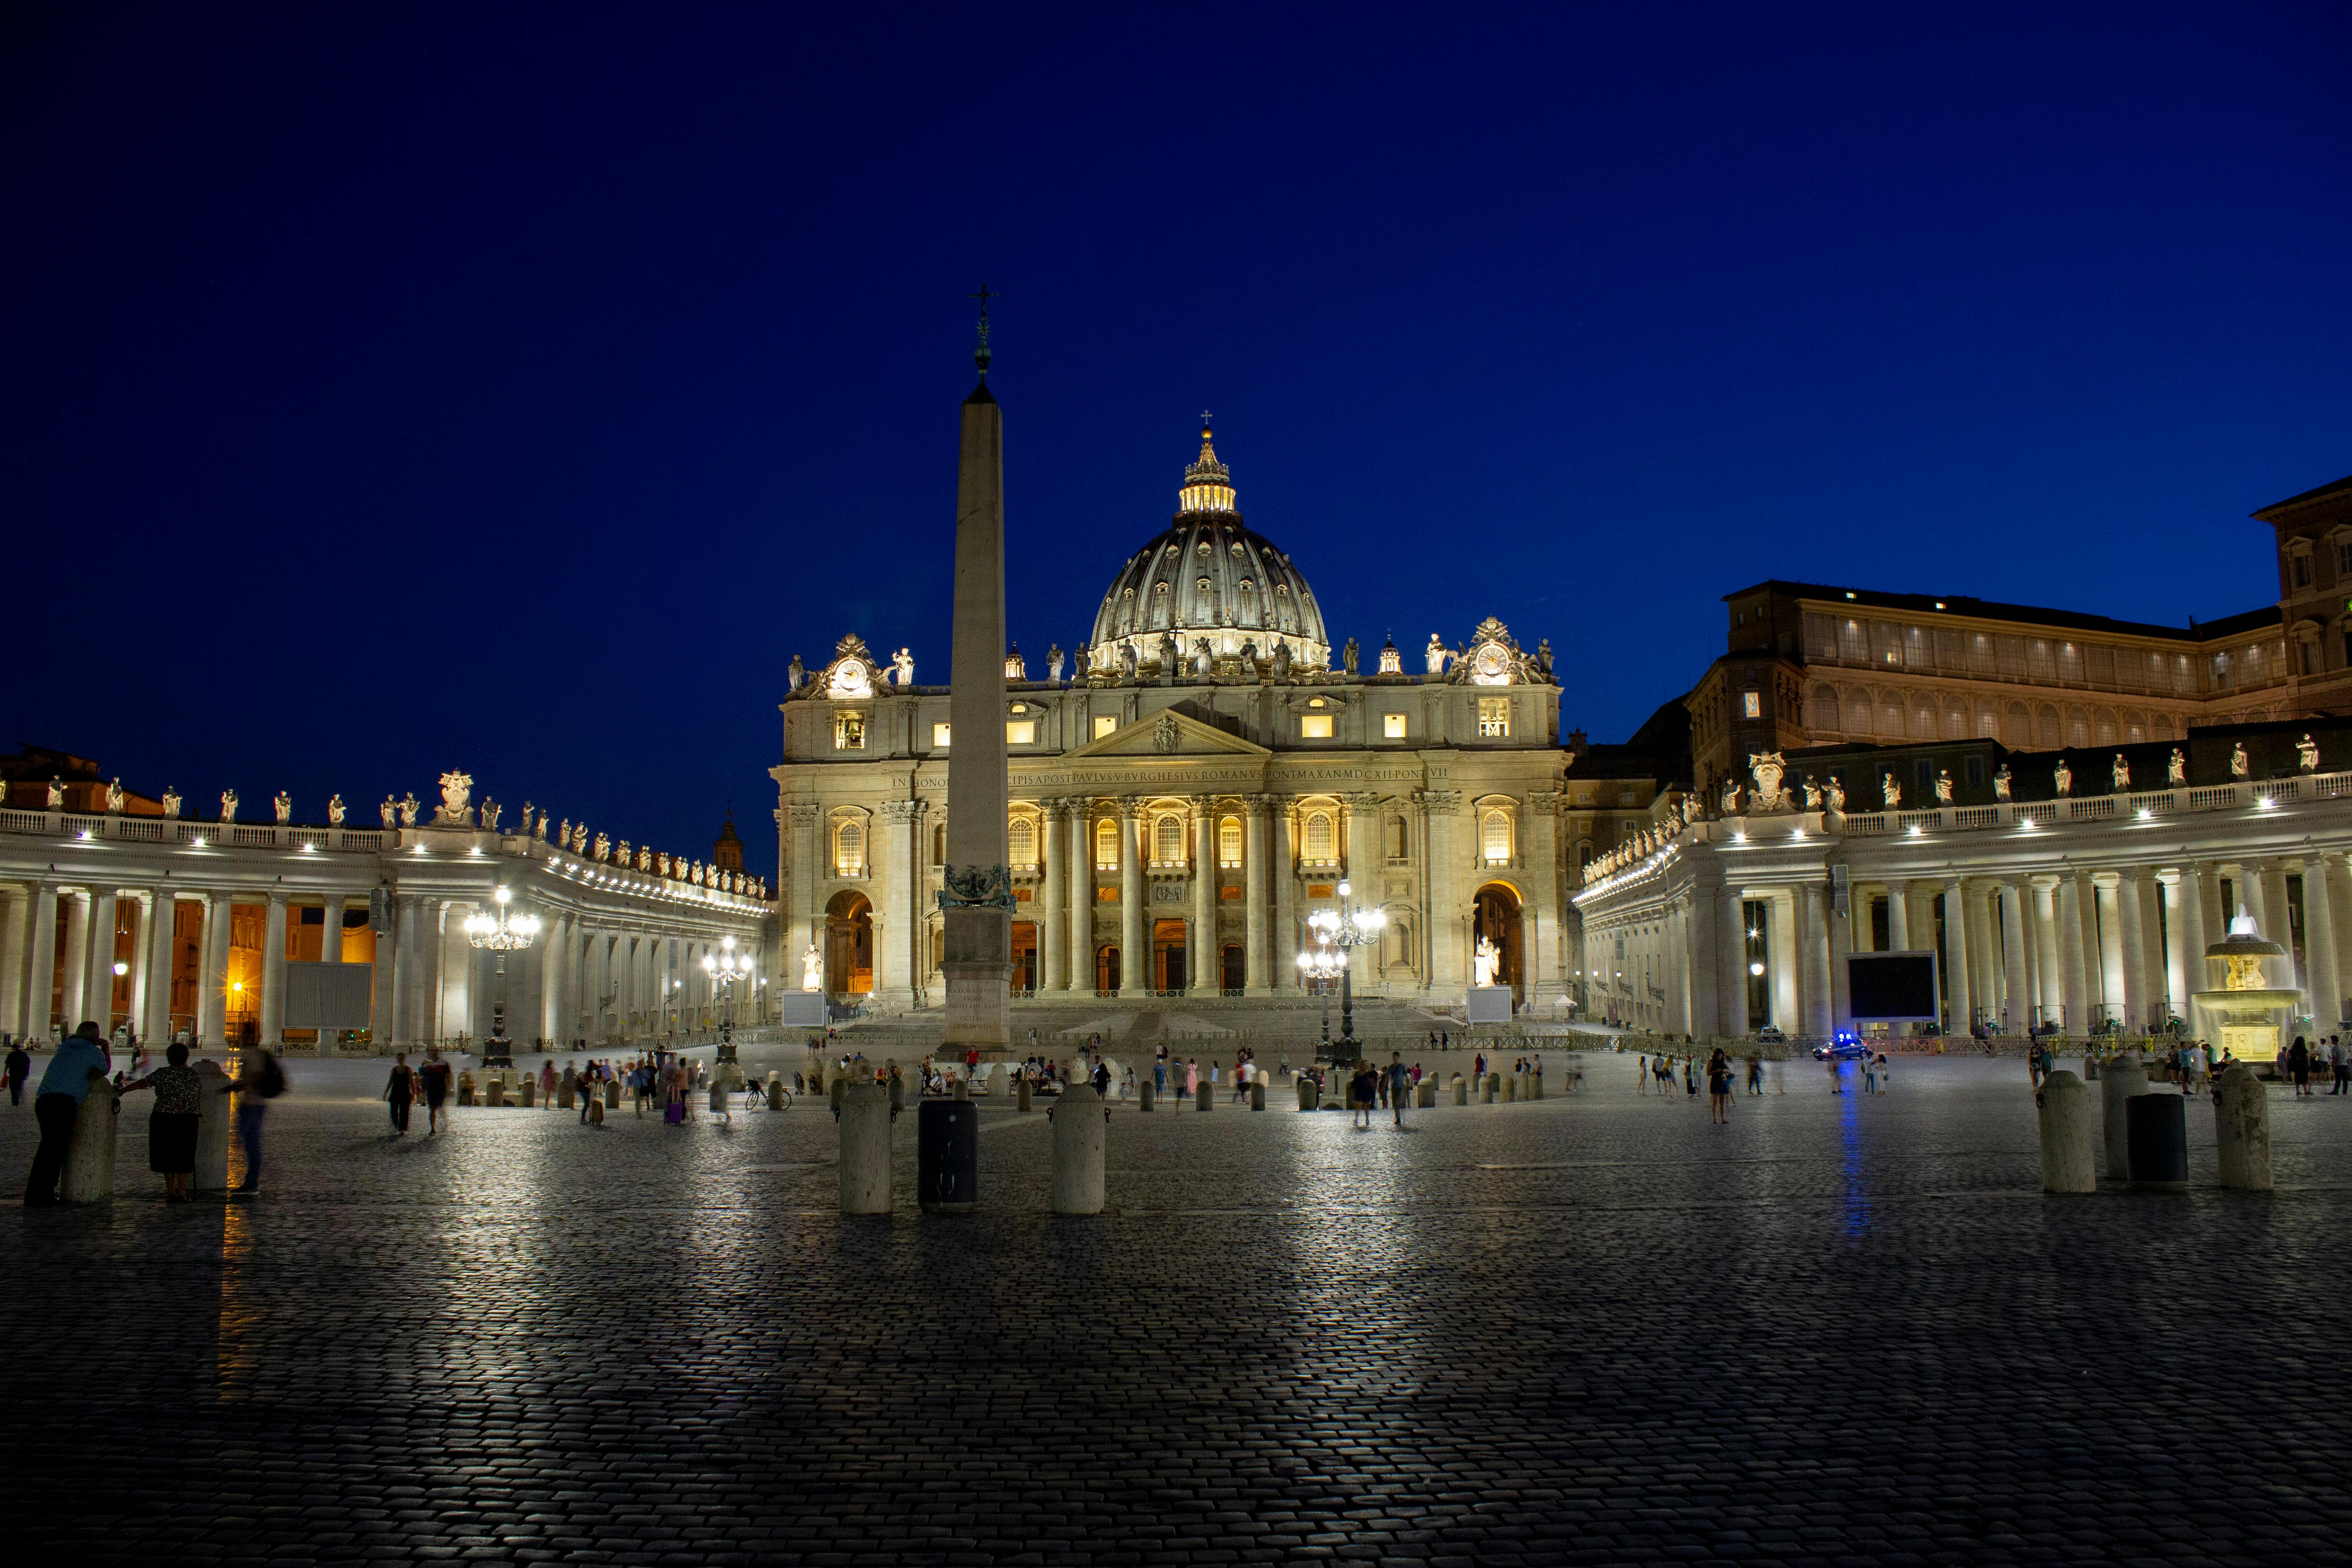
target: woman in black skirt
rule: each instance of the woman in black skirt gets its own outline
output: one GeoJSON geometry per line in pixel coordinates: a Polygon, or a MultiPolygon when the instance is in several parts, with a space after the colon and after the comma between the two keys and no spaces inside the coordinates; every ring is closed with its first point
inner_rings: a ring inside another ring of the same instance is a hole
{"type": "Polygon", "coordinates": [[[398,1053],[389,1077],[383,1098],[388,1101],[391,1122],[395,1135],[404,1134],[408,1128],[411,1110],[415,1095],[412,1071],[406,1063],[404,1053],[398,1053]]]}
{"type": "Polygon", "coordinates": [[[198,1131],[202,1081],[198,1073],[185,1065],[189,1049],[184,1043],[174,1042],[166,1048],[167,1066],[123,1086],[122,1093],[152,1088],[157,1099],[149,1123],[149,1155],[151,1170],[164,1177],[167,1202],[188,1201],[192,1196],[192,1182],[198,1131]]]}

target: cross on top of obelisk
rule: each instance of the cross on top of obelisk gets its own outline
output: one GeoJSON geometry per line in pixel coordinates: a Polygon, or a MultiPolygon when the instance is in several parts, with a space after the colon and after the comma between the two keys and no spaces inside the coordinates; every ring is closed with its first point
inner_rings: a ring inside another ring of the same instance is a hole
{"type": "Polygon", "coordinates": [[[975,354],[975,362],[983,381],[991,361],[988,335],[987,302],[991,298],[1001,297],[1001,292],[992,292],[983,279],[978,293],[967,296],[980,300],[981,309],[978,325],[978,344],[975,354]]]}

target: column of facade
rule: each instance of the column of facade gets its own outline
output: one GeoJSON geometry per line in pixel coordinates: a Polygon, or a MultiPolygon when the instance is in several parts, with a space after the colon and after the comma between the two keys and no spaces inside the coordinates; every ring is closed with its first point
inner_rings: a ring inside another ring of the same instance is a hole
{"type": "Polygon", "coordinates": [[[1680,956],[1685,973],[1690,1032],[1702,1039],[1723,1033],[1723,1010],[1720,1003],[1719,920],[1721,900],[1715,889],[1694,885],[1683,921],[1683,940],[1680,956]]]}
{"type": "Polygon", "coordinates": [[[797,973],[803,956],[813,943],[822,947],[824,913],[816,904],[816,889],[822,855],[819,828],[823,810],[815,805],[796,803],[787,806],[782,814],[787,824],[786,849],[789,860],[785,907],[789,922],[786,944],[798,985],[797,973]]]}
{"type": "MultiPolygon", "coordinates": [[[[397,1049],[408,1049],[422,1035],[417,1017],[418,989],[415,973],[420,967],[421,921],[418,899],[412,895],[399,895],[394,900],[392,949],[394,958],[387,1020],[388,1041],[397,1049]]],[[[379,938],[377,988],[379,997],[385,994],[384,976],[381,968],[383,943],[379,938]]],[[[385,1043],[384,1036],[379,1036],[378,1045],[385,1043]]]]}
{"type": "Polygon", "coordinates": [[[199,983],[198,1013],[200,1039],[215,1049],[226,1041],[226,988],[230,952],[232,896],[226,892],[214,892],[205,899],[203,938],[203,961],[199,983]]]}
{"type": "Polygon", "coordinates": [[[1828,899],[1824,904],[1828,952],[1827,981],[1831,1032],[1847,1026],[1852,1017],[1849,962],[1855,922],[1853,918],[1853,895],[1849,888],[1848,909],[1843,915],[1834,907],[1834,898],[1828,899]]]}
{"type": "Polygon", "coordinates": [[[144,1040],[154,1033],[147,1027],[147,998],[153,917],[157,900],[153,889],[130,889],[118,897],[118,910],[123,907],[121,900],[127,897],[131,912],[128,965],[128,985],[124,1020],[126,1028],[144,1040]]]}
{"type": "Polygon", "coordinates": [[[2338,960],[2336,915],[2324,858],[2315,855],[2305,859],[2303,880],[2307,986],[2315,1030],[2323,1034],[2336,1031],[2344,1009],[2338,960]]]}
{"type": "Polygon", "coordinates": [[[2134,1033],[2144,1032],[2149,1026],[2151,1000],[2144,924],[2146,911],[2142,893],[2146,873],[2138,868],[2126,868],[2116,874],[2116,902],[2123,989],[2122,1017],[2125,1030],[2134,1033]]]}
{"type": "Polygon", "coordinates": [[[320,961],[326,963],[342,963],[344,943],[343,922],[347,901],[342,896],[329,896],[323,900],[323,921],[320,961]]]}
{"type": "MultiPolygon", "coordinates": [[[[2352,987],[2352,874],[2348,874],[2342,854],[2330,852],[2320,855],[2321,874],[2328,888],[2336,941],[2335,950],[2338,988],[2352,987]]],[[[2335,1026],[2340,1020],[2332,1018],[2324,1020],[2331,1033],[2338,1032],[2335,1026]]]]}
{"type": "Polygon", "coordinates": [[[1118,801],[1120,888],[1120,996],[1144,996],[1150,990],[1148,936],[1145,924],[1145,847],[1139,840],[1147,826],[1139,804],[1130,797],[1118,801]]]}
{"type": "Polygon", "coordinates": [[[26,1024],[26,969],[31,923],[32,889],[13,885],[0,889],[0,1031],[16,1037],[29,1032],[26,1024]]]}
{"type": "Polygon", "coordinates": [[[1944,948],[1947,991],[1950,1014],[1947,1021],[1948,1033],[1966,1034],[1972,1025],[1971,1009],[1970,953],[1969,942],[1965,884],[1957,878],[1945,884],[1944,948]]]}
{"type": "MultiPolygon", "coordinates": [[[[1378,797],[1363,791],[1341,796],[1347,834],[1344,874],[1350,884],[1350,900],[1360,907],[1378,907],[1381,899],[1384,851],[1379,841],[1378,797]]],[[[1380,988],[1377,966],[1377,942],[1340,950],[1350,972],[1352,987],[1358,995],[1378,994],[1380,988]]]]}
{"type": "Polygon", "coordinates": [[[1829,952],[1827,929],[1826,888],[1818,881],[1806,883],[1799,889],[1796,900],[1801,945],[1799,967],[1802,996],[1801,1015],[1805,1034],[1817,1037],[1827,1037],[1831,1032],[1831,1002],[1828,974],[1829,952]]]}
{"type": "Polygon", "coordinates": [[[171,1032],[171,1002],[176,902],[170,888],[157,888],[151,893],[142,930],[144,982],[141,991],[138,1026],[142,1036],[156,1041],[167,1040],[171,1032]]]}
{"type": "Polygon", "coordinates": [[[1910,886],[1907,882],[1893,881],[1885,885],[1888,908],[1889,952],[1911,951],[1909,910],[1910,886]]]}
{"type": "Polygon", "coordinates": [[[1278,992],[1302,985],[1297,963],[1300,930],[1297,906],[1298,837],[1299,829],[1296,802],[1275,796],[1269,816],[1269,830],[1274,840],[1267,870],[1273,887],[1273,924],[1269,965],[1269,984],[1278,992]]]}
{"type": "Polygon", "coordinates": [[[1979,883],[1965,888],[1963,898],[1970,965],[1970,997],[1973,1011],[1997,1032],[2001,1005],[2000,949],[1996,940],[1995,886],[1979,883]]]}
{"type": "Polygon", "coordinates": [[[1213,797],[1204,795],[1192,798],[1191,805],[1193,852],[1192,882],[1193,901],[1192,939],[1188,947],[1191,988],[1197,994],[1215,995],[1222,988],[1222,959],[1217,926],[1217,887],[1219,875],[1213,797]]]}
{"type": "Polygon", "coordinates": [[[1096,975],[1093,937],[1096,889],[1092,833],[1094,817],[1090,802],[1081,797],[1070,801],[1066,815],[1066,879],[1067,905],[1066,925],[1067,986],[1072,993],[1087,994],[1095,990],[1096,975]]]}
{"type": "Polygon", "coordinates": [[[90,894],[87,889],[75,889],[67,893],[66,946],[61,973],[60,1015],[64,1029],[69,1034],[89,1013],[86,1005],[90,918],[90,894]]]}
{"type": "Polygon", "coordinates": [[[1424,872],[1431,936],[1431,986],[1434,999],[1443,1005],[1465,996],[1471,976],[1466,936],[1473,889],[1465,888],[1459,840],[1462,792],[1455,790],[1423,790],[1416,797],[1427,813],[1428,851],[1424,872]]]}
{"type": "MultiPolygon", "coordinates": [[[[1717,987],[1721,1033],[1735,1037],[1748,1034],[1754,1026],[1748,1010],[1748,980],[1745,933],[1745,900],[1742,889],[1736,887],[1726,889],[1718,900],[1719,914],[1717,935],[1717,987]]],[[[1599,986],[1606,982],[1606,973],[1601,977],[1588,976],[1588,986],[1599,986]]],[[[1587,967],[1601,967],[1605,961],[1597,959],[1587,967]]]]}
{"type": "Polygon", "coordinates": [[[1768,973],[1774,1023],[1789,1034],[1802,1031],[1803,1005],[1801,977],[1803,961],[1794,898],[1788,889],[1776,889],[1766,900],[1766,919],[1769,923],[1769,964],[1768,973]]]}
{"type": "Polygon", "coordinates": [[[1064,992],[1068,984],[1067,947],[1067,853],[1065,842],[1067,805],[1062,800],[1051,799],[1041,802],[1040,853],[1043,858],[1042,897],[1044,907],[1037,935],[1040,991],[1049,994],[1064,992]]]}
{"type": "Polygon", "coordinates": [[[1268,816],[1273,798],[1260,793],[1244,796],[1245,832],[1244,860],[1245,994],[1261,996],[1269,994],[1271,960],[1268,943],[1268,926],[1272,900],[1268,816]]]}
{"type": "Polygon", "coordinates": [[[2027,910],[2031,905],[2030,892],[2011,881],[1997,885],[2001,960],[2001,991],[1999,1004],[2003,1034],[2024,1034],[2034,1023],[2032,978],[2028,956],[2032,949],[2027,938],[2027,910]]]}
{"type": "Polygon", "coordinates": [[[2103,1016],[2122,1020],[2127,1010],[2124,984],[2124,954],[2121,936],[2120,882],[2116,873],[2093,873],[2095,900],[2086,907],[2095,910],[2090,961],[2090,987],[2095,1006],[2103,1005],[2103,1016]]]}
{"type": "Polygon", "coordinates": [[[2086,876],[2063,875],[2055,886],[2055,919],[2063,1026],[2067,1034],[2085,1035],[2090,1022],[2084,923],[2093,893],[2086,876]]]}
{"type": "Polygon", "coordinates": [[[57,907],[59,890],[53,883],[36,882],[29,896],[26,970],[22,1017],[25,1034],[47,1038],[53,1021],[57,907]]]}
{"type": "Polygon", "coordinates": [[[2298,963],[2294,955],[2294,927],[2287,891],[2285,862],[2278,858],[2262,861],[2257,874],[2260,879],[2263,922],[2260,934],[2288,949],[2288,965],[2292,972],[2284,984],[2303,989],[2307,961],[2298,963]]]}
{"type": "Polygon", "coordinates": [[[2193,1009],[2187,998],[2206,986],[2205,950],[2222,937],[2227,927],[2214,923],[2219,906],[2217,872],[2210,863],[2196,864],[2184,868],[2181,880],[2184,974],[2187,982],[2180,1010],[2195,1027],[2193,1009]]]}
{"type": "Polygon", "coordinates": [[[274,891],[268,897],[263,954],[262,992],[259,1006],[260,1040],[265,1047],[275,1049],[281,1046],[285,1008],[286,953],[289,903],[286,893],[274,891]]]}
{"type": "Polygon", "coordinates": [[[112,1004],[115,952],[117,892],[111,886],[93,885],[89,891],[81,1006],[79,1016],[98,1022],[102,1034],[110,1034],[113,1027],[112,1004]]]}
{"type": "Polygon", "coordinates": [[[1563,796],[1558,789],[1531,790],[1528,802],[1527,837],[1522,861],[1530,886],[1523,920],[1532,920],[1532,929],[1522,932],[1526,943],[1528,999],[1546,1004],[1538,1016],[1557,1016],[1553,1000],[1562,994],[1560,877],[1558,849],[1558,815],[1563,796]]]}

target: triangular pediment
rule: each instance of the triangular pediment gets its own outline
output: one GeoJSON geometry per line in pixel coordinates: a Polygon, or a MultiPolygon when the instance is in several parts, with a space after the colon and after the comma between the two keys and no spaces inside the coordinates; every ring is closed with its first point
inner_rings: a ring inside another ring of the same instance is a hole
{"type": "Polygon", "coordinates": [[[1152,713],[1066,753],[1069,760],[1108,758],[1142,759],[1209,755],[1271,757],[1269,750],[1193,718],[1173,708],[1152,713]]]}

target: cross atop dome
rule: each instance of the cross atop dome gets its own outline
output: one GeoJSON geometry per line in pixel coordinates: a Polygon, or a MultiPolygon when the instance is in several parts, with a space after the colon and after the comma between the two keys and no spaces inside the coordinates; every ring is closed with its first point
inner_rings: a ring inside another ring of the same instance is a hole
{"type": "Polygon", "coordinates": [[[1180,513],[1208,512],[1234,512],[1236,509],[1235,493],[1231,482],[1229,470],[1214,453],[1208,411],[1202,411],[1202,445],[1198,458],[1186,468],[1183,487],[1180,491],[1180,513]]]}

